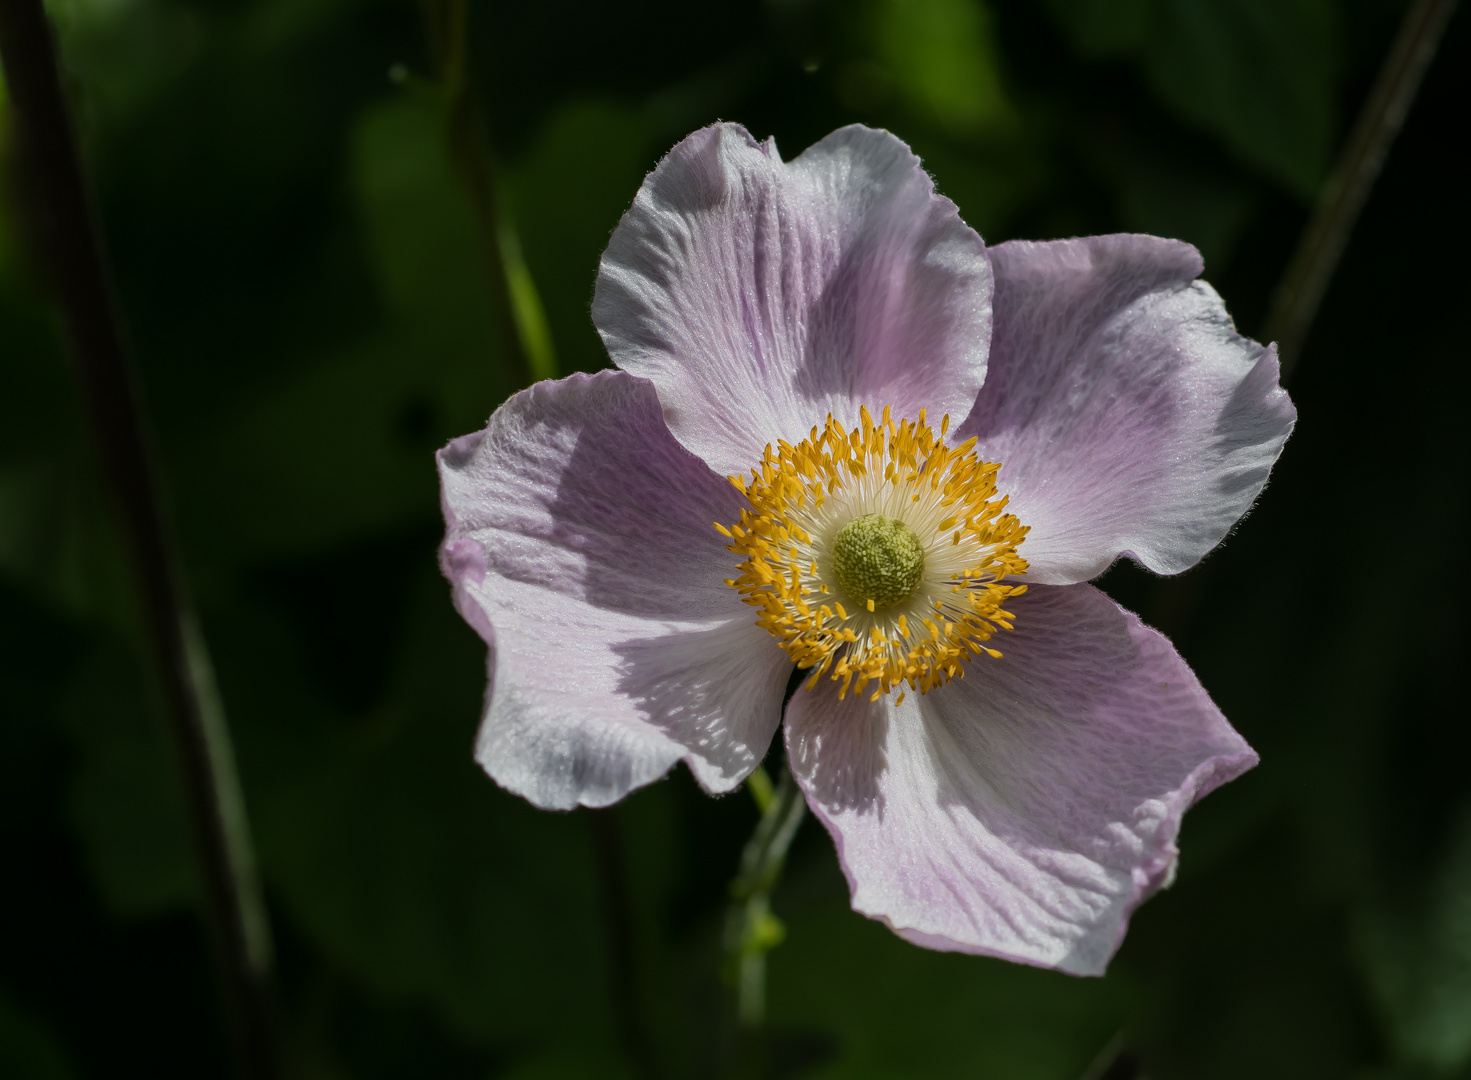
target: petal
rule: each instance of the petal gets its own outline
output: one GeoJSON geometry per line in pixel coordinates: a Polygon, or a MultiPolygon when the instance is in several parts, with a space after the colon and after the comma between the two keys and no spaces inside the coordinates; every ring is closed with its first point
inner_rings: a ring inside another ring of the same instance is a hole
{"type": "Polygon", "coordinates": [[[1013,601],[1017,629],[1002,640],[1003,659],[969,664],[964,678],[895,707],[889,699],[839,702],[827,683],[795,695],[787,711],[787,755],[812,807],[834,836],[857,911],[883,921],[907,939],[927,947],[996,956],[1080,974],[1100,974],[1118,946],[1133,907],[1173,878],[1180,816],[1197,798],[1256,764],[1256,755],[1227,722],[1168,641],[1091,586],[1035,587],[1013,601]]]}
{"type": "Polygon", "coordinates": [[[601,806],[659,777],[682,757],[706,789],[723,792],[738,784],[762,758],[778,721],[791,663],[723,582],[735,564],[711,522],[737,518],[740,496],[674,440],[662,422],[656,395],[648,383],[617,371],[538,384],[499,408],[485,431],[452,442],[438,454],[447,534],[441,561],[462,614],[490,645],[490,683],[475,756],[497,783],[543,807],[601,806]]]}
{"type": "Polygon", "coordinates": [[[1197,252],[1187,244],[1150,237],[1122,235],[1042,243],[1009,242],[989,249],[996,274],[995,324],[988,380],[958,438],[976,435],[985,458],[1002,463],[999,482],[1020,519],[1032,529],[1020,553],[1030,562],[1029,579],[1061,585],[1093,578],[1124,553],[1158,573],[1177,573],[1194,564],[1221,540],[1259,494],[1295,420],[1295,408],[1279,384],[1276,353],[1237,334],[1218,295],[1206,283],[1194,280],[1202,266],[1197,252]]]}
{"type": "Polygon", "coordinates": [[[969,410],[985,375],[990,325],[991,276],[983,242],[959,217],[953,202],[936,195],[916,156],[893,135],[856,125],[838,130],[789,163],[782,162],[773,140],[760,145],[738,124],[717,124],[687,137],[655,168],[615,231],[601,262],[592,316],[616,365],[655,383],[668,425],[678,440],[722,474],[746,473],[779,438],[798,441],[829,412],[852,423],[860,403],[913,418],[922,407],[960,421],[969,410]]]}

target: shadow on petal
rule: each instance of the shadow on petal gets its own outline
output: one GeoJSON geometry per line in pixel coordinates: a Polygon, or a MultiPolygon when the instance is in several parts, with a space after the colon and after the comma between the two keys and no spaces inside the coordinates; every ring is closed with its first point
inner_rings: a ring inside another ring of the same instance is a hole
{"type": "MultiPolygon", "coordinates": [[[[813,711],[811,722],[787,726],[787,752],[789,765],[811,800],[834,813],[853,811],[883,817],[884,801],[880,780],[887,767],[886,752],[890,714],[886,701],[870,702],[867,694],[851,695],[838,707],[813,711]]],[[[811,694],[836,696],[837,686],[823,679],[810,691],[803,682],[789,708],[789,712],[801,696],[811,694]]]]}
{"type": "Polygon", "coordinates": [[[680,620],[722,617],[746,611],[723,579],[734,574],[735,557],[724,550],[725,541],[711,523],[738,519],[741,499],[733,487],[672,438],[664,423],[651,387],[639,380],[639,390],[616,414],[579,418],[582,424],[558,481],[555,496],[547,508],[551,519],[549,541],[577,553],[583,563],[579,594],[588,604],[630,615],[680,620]]]}
{"type": "Polygon", "coordinates": [[[742,781],[763,759],[780,719],[780,702],[792,665],[766,632],[755,626],[743,611],[741,616],[705,629],[677,630],[655,637],[628,640],[612,646],[618,660],[618,692],[630,699],[649,724],[687,748],[686,759],[699,782],[710,791],[728,791],[742,781]]]}
{"type": "Polygon", "coordinates": [[[1034,587],[1014,604],[1017,630],[996,640],[1004,656],[970,663],[965,676],[922,696],[838,704],[835,695],[794,699],[788,710],[788,754],[818,816],[835,837],[856,910],[883,921],[907,939],[931,947],[998,956],[1080,974],[1100,974],[1121,940],[1130,911],[1170,878],[1181,816],[1198,797],[1255,764],[1256,756],[1232,728],[1167,641],[1090,586],[1034,587]]]}

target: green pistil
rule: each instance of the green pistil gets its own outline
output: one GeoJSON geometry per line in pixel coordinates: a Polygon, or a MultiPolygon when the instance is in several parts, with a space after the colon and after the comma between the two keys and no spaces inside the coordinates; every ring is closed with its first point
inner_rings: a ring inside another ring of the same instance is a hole
{"type": "Polygon", "coordinates": [[[862,605],[872,599],[875,612],[902,602],[913,595],[922,577],[924,569],[924,551],[919,539],[910,528],[901,521],[878,514],[871,514],[852,520],[839,531],[832,545],[832,567],[838,584],[848,597],[862,605]]]}

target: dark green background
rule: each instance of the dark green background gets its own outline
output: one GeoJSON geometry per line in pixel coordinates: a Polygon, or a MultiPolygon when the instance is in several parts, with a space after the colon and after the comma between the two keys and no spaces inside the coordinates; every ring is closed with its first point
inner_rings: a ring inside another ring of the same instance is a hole
{"type": "MultiPolygon", "coordinates": [[[[485,676],[482,645],[453,612],[433,557],[439,531],[433,449],[478,426],[514,385],[500,358],[472,216],[449,165],[417,7],[401,0],[55,0],[76,112],[189,566],[236,738],[280,951],[281,1006],[293,1077],[633,1077],[616,1035],[589,813],[544,814],[494,788],[469,756],[485,676]]],[[[1171,635],[1263,763],[1187,817],[1179,882],[1143,907],[1107,979],[1091,980],[913,948],[851,912],[829,840],[809,819],[774,903],[791,934],[770,960],[774,1074],[793,1078],[1077,1078],[1120,1031],[1151,1078],[1471,1076],[1471,727],[1467,710],[1468,228],[1465,147],[1469,31],[1463,14],[1451,31],[1354,238],[1291,388],[1302,419],[1259,506],[1203,568],[1171,582],[1117,567],[1103,584],[1171,635]]],[[[792,156],[837,125],[859,120],[898,132],[988,241],[1137,229],[1194,241],[1244,332],[1254,332],[1316,192],[1403,13],[1397,0],[916,0],[472,4],[473,60],[506,196],[565,372],[607,362],[587,314],[598,255],[644,173],[683,134],[718,117],[739,120],[792,156]]],[[[13,208],[0,224],[0,1073],[8,1078],[223,1076],[227,1067],[178,794],[141,651],[136,613],[52,316],[16,244],[13,208]]],[[[756,812],[745,794],[707,800],[682,770],[618,806],[637,919],[641,1012],[668,1078],[717,1074],[723,995],[714,971],[724,890],[756,812]]]]}

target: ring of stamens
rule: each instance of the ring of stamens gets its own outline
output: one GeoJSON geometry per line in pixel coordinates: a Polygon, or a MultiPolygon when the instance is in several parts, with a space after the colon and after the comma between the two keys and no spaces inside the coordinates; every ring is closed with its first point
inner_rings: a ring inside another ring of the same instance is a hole
{"type": "Polygon", "coordinates": [[[1029,529],[1003,510],[1009,501],[996,493],[997,464],[978,460],[974,438],[955,448],[944,445],[948,415],[935,433],[921,409],[918,420],[893,420],[888,406],[876,424],[866,406],[852,431],[831,416],[796,446],[781,440],[775,453],[769,444],[752,476],[729,478],[750,502],[737,523],[714,526],[732,541],[727,549],[741,557],[736,578],[726,580],[759,615],[756,623],[772,634],[801,670],[813,670],[809,688],[825,673],[840,683],[839,698],[875,683],[872,701],[903,683],[922,694],[964,674],[963,663],[983,653],[998,659],[1002,653],[985,644],[998,629],[1011,630],[1013,617],[1001,605],[1027,588],[1005,579],[1024,574],[1028,564],[1016,552],[1029,529]]]}

